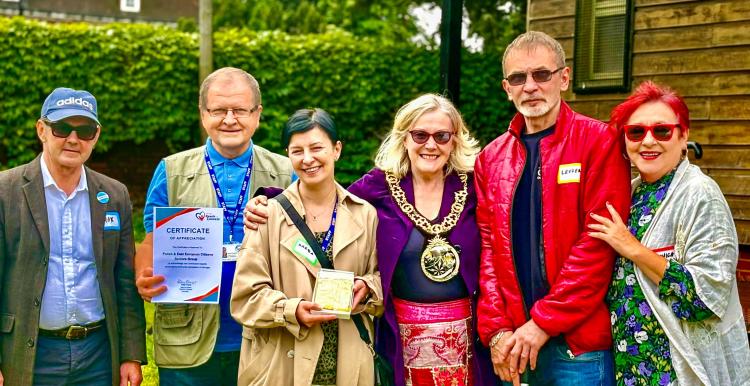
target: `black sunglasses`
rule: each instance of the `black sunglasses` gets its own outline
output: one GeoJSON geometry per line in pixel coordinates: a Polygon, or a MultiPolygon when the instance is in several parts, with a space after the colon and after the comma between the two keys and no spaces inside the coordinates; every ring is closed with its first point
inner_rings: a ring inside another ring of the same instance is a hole
{"type": "MultiPolygon", "coordinates": [[[[540,70],[535,70],[530,73],[534,81],[538,83],[548,82],[552,77],[552,75],[556,73],[565,68],[564,66],[553,70],[542,69],[540,70]]],[[[520,72],[518,73],[513,73],[509,75],[505,78],[510,85],[516,86],[525,84],[528,76],[526,72],[520,72]]]]}
{"type": "Polygon", "coordinates": [[[79,139],[84,140],[90,140],[94,139],[100,126],[95,123],[91,123],[74,126],[62,120],[54,122],[46,121],[45,122],[51,129],[53,136],[61,138],[66,138],[74,131],[76,132],[79,139]]]}
{"type": "Polygon", "coordinates": [[[432,134],[422,130],[414,130],[409,132],[413,141],[418,144],[422,144],[426,143],[431,136],[437,144],[445,144],[449,142],[453,134],[453,133],[446,131],[439,131],[432,134]]]}

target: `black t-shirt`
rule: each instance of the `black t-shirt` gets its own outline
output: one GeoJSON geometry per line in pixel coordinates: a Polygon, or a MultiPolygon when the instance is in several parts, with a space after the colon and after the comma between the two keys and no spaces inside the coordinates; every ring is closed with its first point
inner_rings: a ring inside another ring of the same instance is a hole
{"type": "Polygon", "coordinates": [[[465,283],[460,273],[446,282],[435,282],[428,278],[422,271],[420,262],[421,256],[427,241],[422,233],[415,227],[409,236],[409,240],[400,255],[394,273],[391,286],[394,296],[400,299],[421,303],[433,303],[460,299],[468,296],[468,291],[465,283]]]}
{"type": "Polygon", "coordinates": [[[554,126],[532,134],[522,134],[521,139],[526,151],[526,163],[514,196],[512,215],[512,231],[513,253],[519,282],[527,308],[530,309],[534,303],[548,293],[549,288],[544,270],[544,265],[542,239],[542,194],[540,140],[554,132],[554,126]]]}

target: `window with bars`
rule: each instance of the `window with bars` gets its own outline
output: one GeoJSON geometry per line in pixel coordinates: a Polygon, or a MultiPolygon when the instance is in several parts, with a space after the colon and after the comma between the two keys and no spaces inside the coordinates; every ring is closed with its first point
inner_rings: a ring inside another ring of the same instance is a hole
{"type": "Polygon", "coordinates": [[[630,73],[632,30],[632,0],[577,0],[574,63],[573,90],[578,93],[614,92],[629,91],[630,73]]]}
{"type": "Polygon", "coordinates": [[[140,0],[120,0],[120,7],[121,11],[126,12],[140,12],[140,0]]]}

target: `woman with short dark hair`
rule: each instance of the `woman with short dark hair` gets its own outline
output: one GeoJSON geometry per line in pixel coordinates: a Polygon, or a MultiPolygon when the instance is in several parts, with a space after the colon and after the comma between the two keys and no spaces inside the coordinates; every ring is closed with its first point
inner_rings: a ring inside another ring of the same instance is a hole
{"type": "MultiPolygon", "coordinates": [[[[374,385],[374,367],[371,349],[363,340],[353,320],[360,313],[375,315],[382,313],[382,292],[375,248],[376,212],[371,205],[342,188],[334,179],[335,164],[343,150],[334,123],[328,113],[320,109],[306,109],[295,112],[286,123],[282,138],[298,180],[282,193],[294,210],[304,217],[304,228],[308,228],[315,237],[311,244],[293,219],[292,214],[277,200],[269,201],[269,222],[260,226],[258,231],[246,233],[240,253],[232,290],[231,315],[244,326],[238,385],[374,385]],[[341,318],[321,312],[321,305],[311,302],[322,268],[332,268],[353,275],[351,314],[341,318]],[[322,251],[320,255],[313,251],[317,245],[322,251]]],[[[370,317],[364,317],[362,322],[372,340],[373,328],[370,317]]]]}

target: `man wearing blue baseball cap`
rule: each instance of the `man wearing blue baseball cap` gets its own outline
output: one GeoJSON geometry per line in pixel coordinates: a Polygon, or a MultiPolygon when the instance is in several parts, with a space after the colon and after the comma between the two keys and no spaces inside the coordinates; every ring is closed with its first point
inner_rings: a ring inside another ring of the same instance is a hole
{"type": "Polygon", "coordinates": [[[96,100],[90,92],[57,87],[45,100],[35,129],[42,144],[42,153],[29,163],[0,173],[0,346],[0,385],[140,385],[142,378],[140,365],[146,362],[143,306],[134,283],[133,260],[134,250],[129,193],[124,185],[84,166],[101,133],[96,100]]]}

